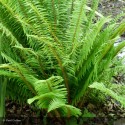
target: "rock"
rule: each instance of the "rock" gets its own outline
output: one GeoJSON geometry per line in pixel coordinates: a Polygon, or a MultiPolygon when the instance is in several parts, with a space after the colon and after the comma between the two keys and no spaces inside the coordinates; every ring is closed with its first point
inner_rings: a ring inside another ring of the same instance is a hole
{"type": "Polygon", "coordinates": [[[122,118],[120,119],[116,121],[115,121],[113,125],[125,125],[125,118],[122,118]]]}

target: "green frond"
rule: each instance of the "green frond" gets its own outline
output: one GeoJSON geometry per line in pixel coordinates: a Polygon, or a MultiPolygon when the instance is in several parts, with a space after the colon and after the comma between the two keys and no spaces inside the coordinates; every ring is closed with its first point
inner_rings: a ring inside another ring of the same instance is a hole
{"type": "Polygon", "coordinates": [[[124,83],[120,84],[113,84],[111,83],[105,87],[109,88],[113,91],[119,95],[120,94],[123,98],[125,95],[124,96],[125,93],[125,87],[124,83]]]}
{"type": "Polygon", "coordinates": [[[122,20],[124,23],[124,19],[125,13],[121,13],[119,14],[115,17],[113,19],[111,22],[111,24],[114,23],[119,22],[119,20],[122,20]]]}
{"type": "Polygon", "coordinates": [[[119,36],[123,33],[125,32],[125,22],[124,22],[120,24],[114,31],[111,37],[111,39],[113,39],[118,36],[119,36]]]}
{"type": "Polygon", "coordinates": [[[78,43],[82,30],[83,30],[82,24],[85,20],[86,21],[87,18],[86,17],[85,10],[86,0],[79,0],[81,1],[74,2],[74,5],[72,15],[70,18],[69,23],[69,25],[66,32],[67,42],[71,42],[70,43],[74,49],[74,47],[73,46],[77,40],[78,43]]]}
{"type": "Polygon", "coordinates": [[[7,83],[6,94],[7,99],[11,99],[12,100],[21,103],[19,104],[26,103],[28,98],[30,98],[34,96],[33,94],[25,84],[19,77],[17,78],[15,77],[14,79],[12,78],[9,79],[7,83]],[[14,90],[13,88],[14,86],[14,90]]]}
{"type": "Polygon", "coordinates": [[[52,38],[53,36],[54,41],[60,44],[60,42],[56,35],[55,34],[52,28],[51,24],[48,19],[50,19],[46,17],[50,16],[48,12],[47,14],[48,10],[45,9],[47,8],[44,8],[40,1],[31,0],[29,1],[25,1],[25,6],[22,5],[24,5],[24,0],[23,2],[22,0],[23,4],[20,4],[24,7],[25,7],[25,13],[27,14],[25,18],[25,14],[23,18],[25,19],[23,19],[19,18],[19,19],[22,23],[23,20],[24,24],[23,26],[25,31],[26,32],[28,33],[30,30],[31,33],[30,34],[32,35],[37,34],[39,36],[46,35],[48,36],[49,34],[52,38]],[[27,25],[29,28],[29,31],[28,32],[27,31],[27,25]],[[42,32],[41,33],[41,28],[44,31],[42,32]],[[29,9],[30,11],[30,12],[28,11],[29,9]],[[31,34],[32,32],[34,34],[31,34]],[[27,16],[28,14],[28,18],[27,16]]]}
{"type": "MultiPolygon", "coordinates": [[[[94,82],[93,84],[88,87],[93,88],[94,88],[98,90],[99,90],[105,94],[110,96],[121,103],[121,105],[125,107],[125,98],[123,96],[117,95],[119,94],[110,89],[105,86],[104,83],[102,83],[94,82]]],[[[117,87],[119,86],[118,84],[117,87]]],[[[112,84],[112,86],[113,86],[113,85],[112,84]]]]}
{"type": "Polygon", "coordinates": [[[64,47],[65,45],[64,43],[63,45],[63,41],[66,39],[65,35],[67,30],[67,26],[68,28],[70,18],[69,17],[70,15],[69,10],[71,7],[70,8],[71,4],[70,6],[71,0],[64,0],[62,1],[54,1],[55,3],[55,7],[57,10],[56,9],[57,24],[54,30],[57,36],[60,40],[64,47]]]}
{"type": "Polygon", "coordinates": [[[125,41],[122,41],[119,45],[115,47],[115,52],[113,56],[114,58],[121,50],[121,49],[125,47],[125,41]]]}
{"type": "MultiPolygon", "coordinates": [[[[74,77],[76,74],[76,76],[79,80],[84,76],[87,71],[87,70],[91,69],[91,65],[92,67],[95,63],[98,53],[101,53],[97,51],[99,50],[100,51],[104,50],[102,48],[105,44],[109,44],[107,42],[109,39],[110,34],[112,30],[112,27],[114,27],[114,24],[109,27],[108,27],[103,31],[101,31],[101,29],[105,23],[106,20],[109,21],[108,19],[102,19],[102,23],[99,31],[98,26],[99,25],[95,26],[95,31],[93,27],[93,31],[91,31],[89,35],[89,32],[86,37],[89,37],[83,40],[85,41],[78,43],[75,50],[72,54],[72,58],[74,62],[70,63],[68,69],[68,74],[73,77],[76,78],[74,77]],[[95,32],[98,32],[96,37],[95,32]],[[92,44],[89,43],[92,42],[92,44]],[[92,37],[93,35],[93,39],[92,37]],[[72,70],[69,70],[70,69],[72,70]],[[75,75],[74,74],[75,72],[75,75]]],[[[101,21],[100,22],[101,24],[101,21]]]]}
{"type": "Polygon", "coordinates": [[[12,9],[3,2],[6,2],[1,0],[0,3],[0,13],[1,11],[0,19],[0,23],[3,23],[1,24],[0,25],[3,27],[0,27],[5,29],[3,31],[8,34],[6,34],[8,37],[9,33],[12,37],[11,36],[12,40],[15,39],[21,43],[25,45],[26,36],[23,31],[23,29],[21,25],[17,20],[15,15],[17,14],[15,13],[14,13],[12,9]],[[23,43],[22,41],[21,39],[23,39],[23,43]]]}
{"type": "MultiPolygon", "coordinates": [[[[91,10],[92,11],[88,12],[87,20],[88,19],[87,25],[85,31],[87,31],[90,29],[93,24],[93,19],[95,18],[96,12],[96,11],[98,7],[99,0],[92,0],[91,3],[92,1],[91,6],[91,10]]],[[[104,18],[103,16],[102,18],[104,18]]],[[[86,33],[87,32],[85,32],[85,33],[86,33]]]]}
{"type": "Polygon", "coordinates": [[[5,35],[7,39],[10,40],[10,44],[14,44],[12,45],[16,44],[20,44],[19,43],[15,37],[12,33],[11,31],[10,31],[0,23],[0,26],[1,34],[5,34],[4,35],[0,36],[4,39],[0,41],[3,41],[5,39],[5,35]]]}
{"type": "Polygon", "coordinates": [[[65,102],[61,101],[63,100],[53,99],[50,103],[49,107],[48,108],[48,112],[50,112],[58,108],[60,108],[66,105],[65,102]]]}
{"type": "Polygon", "coordinates": [[[10,78],[13,77],[11,78],[15,77],[15,78],[19,76],[15,73],[3,70],[0,70],[0,77],[1,75],[6,76],[10,78]]]}
{"type": "Polygon", "coordinates": [[[68,115],[68,117],[73,116],[77,117],[81,115],[81,113],[80,109],[77,108],[73,106],[65,104],[65,103],[60,100],[55,99],[55,100],[52,101],[49,106],[48,111],[49,112],[53,111],[53,110],[57,109],[59,112],[63,117],[67,117],[68,115]]]}
{"type": "Polygon", "coordinates": [[[110,38],[112,31],[112,27],[115,25],[111,25],[111,26],[106,28],[104,31],[100,32],[100,33],[95,40],[93,47],[88,55],[86,60],[84,62],[80,70],[77,70],[79,71],[75,73],[79,76],[79,74],[82,76],[78,77],[79,82],[79,86],[75,92],[73,100],[73,104],[79,102],[80,98],[84,95],[89,84],[93,83],[91,82],[97,80],[103,71],[107,69],[110,64],[112,59],[113,59],[113,53],[115,52],[114,47],[114,43],[116,40],[116,38],[112,40],[110,40],[110,38]],[[82,88],[81,86],[82,84],[82,88]],[[110,32],[107,32],[108,31],[110,32]]]}
{"type": "Polygon", "coordinates": [[[59,100],[63,102],[63,104],[67,103],[66,97],[67,93],[66,88],[65,89],[64,84],[61,84],[63,80],[62,77],[58,76],[53,76],[48,79],[46,80],[39,80],[34,83],[35,91],[36,89],[37,94],[36,96],[30,99],[28,99],[28,103],[30,104],[37,100],[38,100],[37,103],[37,105],[40,107],[38,108],[42,108],[45,109],[49,107],[51,101],[55,99],[59,100]]]}
{"type": "Polygon", "coordinates": [[[94,42],[99,33],[102,28],[102,27],[105,23],[109,21],[110,20],[106,18],[102,18],[99,22],[98,20],[98,24],[97,22],[93,27],[94,28],[89,30],[91,31],[87,32],[87,34],[83,39],[81,42],[84,44],[81,46],[80,55],[79,54],[78,59],[79,61],[77,63],[76,67],[76,71],[80,70],[78,69],[81,68],[84,60],[86,60],[87,57],[90,52],[94,42]]]}
{"type": "Polygon", "coordinates": [[[24,82],[29,88],[33,93],[35,93],[33,87],[32,86],[32,82],[34,81],[30,82],[31,77],[30,79],[29,76],[32,75],[33,75],[33,71],[30,69],[26,69],[26,67],[20,64],[15,61],[10,57],[9,58],[6,54],[2,53],[2,55],[6,60],[10,62],[10,64],[2,64],[0,65],[0,69],[7,69],[11,71],[16,73],[24,82]]]}
{"type": "Polygon", "coordinates": [[[9,46],[11,45],[9,44],[14,45],[12,44],[11,43],[11,39],[10,39],[4,34],[3,36],[1,32],[0,37],[0,49],[1,47],[0,53],[1,55],[1,52],[6,53],[6,55],[7,55],[16,60],[20,61],[20,59],[19,54],[17,57],[15,50],[9,46]],[[8,48],[8,49],[7,50],[7,48],[8,48]]]}

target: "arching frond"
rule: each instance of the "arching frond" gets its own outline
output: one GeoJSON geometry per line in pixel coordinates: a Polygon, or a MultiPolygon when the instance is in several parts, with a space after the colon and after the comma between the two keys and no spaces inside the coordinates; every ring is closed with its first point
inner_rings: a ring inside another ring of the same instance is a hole
{"type": "Polygon", "coordinates": [[[81,115],[81,113],[80,109],[77,108],[73,106],[65,104],[59,100],[56,99],[54,100],[50,103],[49,109],[48,107],[48,112],[50,112],[56,109],[58,110],[59,108],[59,114],[60,112],[61,116],[65,117],[69,116],[67,117],[73,116],[77,117],[81,115]]]}
{"type": "MultiPolygon", "coordinates": [[[[121,85],[113,85],[113,83],[111,88],[110,89],[106,87],[103,83],[94,82],[93,84],[88,87],[93,88],[94,88],[98,90],[99,90],[105,94],[110,96],[115,99],[121,103],[121,105],[125,107],[125,98],[122,96],[121,96],[117,93],[111,89],[112,87],[116,87],[117,86],[117,88],[121,85]]],[[[124,87],[123,85],[122,87],[124,87]]]]}
{"type": "Polygon", "coordinates": [[[46,80],[41,80],[37,81],[34,83],[35,87],[35,91],[36,90],[38,95],[30,99],[28,99],[28,103],[30,104],[37,100],[37,106],[38,104],[39,108],[48,109],[48,112],[55,110],[58,108],[62,109],[64,110],[64,114],[63,115],[67,116],[68,113],[72,114],[70,115],[74,115],[76,116],[81,114],[79,109],[76,108],[72,106],[65,104],[67,103],[66,99],[66,95],[67,95],[66,89],[63,84],[59,84],[62,82],[62,78],[58,76],[53,76],[48,79],[46,80]]]}
{"type": "Polygon", "coordinates": [[[0,21],[1,24],[0,25],[2,29],[1,30],[6,33],[7,37],[9,34],[12,40],[11,42],[15,39],[19,42],[23,44],[24,45],[26,45],[25,41],[26,39],[26,35],[24,33],[23,29],[21,25],[17,20],[15,15],[17,14],[15,13],[14,12],[10,7],[11,6],[6,5],[5,1],[0,1],[0,14],[1,12],[0,21]],[[6,14],[6,18],[4,18],[5,16],[6,14]],[[23,38],[23,42],[22,40],[23,38]]]}
{"type": "Polygon", "coordinates": [[[86,59],[89,53],[90,52],[94,42],[97,42],[95,40],[97,36],[102,28],[102,27],[105,23],[109,21],[109,19],[104,18],[102,19],[98,22],[98,23],[94,25],[93,29],[90,30],[90,32],[88,32],[88,34],[84,37],[82,41],[83,43],[83,45],[82,45],[80,54],[78,58],[78,60],[81,60],[79,61],[78,62],[76,66],[76,70],[80,70],[78,69],[81,68],[83,61],[84,60],[86,59]]]}

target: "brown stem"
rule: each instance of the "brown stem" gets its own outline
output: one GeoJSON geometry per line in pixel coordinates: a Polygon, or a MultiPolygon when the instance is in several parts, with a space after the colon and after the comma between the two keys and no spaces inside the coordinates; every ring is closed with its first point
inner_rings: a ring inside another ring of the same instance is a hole
{"type": "Polygon", "coordinates": [[[70,95],[69,91],[68,80],[66,72],[62,64],[61,60],[58,55],[56,51],[53,49],[55,48],[53,48],[50,46],[49,46],[53,52],[58,62],[59,67],[60,66],[64,79],[65,83],[65,87],[67,88],[68,96],[68,103],[70,103],[70,95]]]}
{"type": "Polygon", "coordinates": [[[56,28],[57,20],[55,7],[54,4],[54,0],[51,0],[52,4],[53,14],[54,18],[53,16],[55,24],[54,23],[55,26],[55,30],[56,28]]]}
{"type": "Polygon", "coordinates": [[[71,9],[70,13],[72,14],[74,7],[74,1],[76,0],[72,0],[71,9]]]}
{"type": "Polygon", "coordinates": [[[32,92],[33,93],[36,95],[36,92],[31,85],[26,79],[22,73],[21,73],[19,69],[19,72],[17,72],[22,79],[26,84],[32,92]]]}
{"type": "Polygon", "coordinates": [[[31,91],[32,93],[36,95],[36,92],[31,85],[26,79],[19,69],[16,69],[10,66],[6,66],[3,68],[8,68],[12,71],[15,71],[25,83],[31,91]]]}
{"type": "Polygon", "coordinates": [[[37,59],[41,69],[41,71],[45,78],[47,78],[47,74],[45,73],[43,67],[42,69],[43,66],[39,56],[37,56],[37,59]]]}
{"type": "MultiPolygon", "coordinates": [[[[55,109],[54,112],[56,116],[56,117],[60,117],[60,112],[59,114],[58,110],[55,109]]],[[[51,92],[52,92],[52,89],[48,82],[47,83],[48,87],[51,92]]]]}

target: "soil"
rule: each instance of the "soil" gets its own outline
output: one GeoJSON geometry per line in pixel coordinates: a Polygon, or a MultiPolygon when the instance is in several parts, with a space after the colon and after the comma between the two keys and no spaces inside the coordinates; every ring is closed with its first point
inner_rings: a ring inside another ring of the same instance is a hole
{"type": "Polygon", "coordinates": [[[104,16],[107,16],[116,17],[118,14],[125,13],[125,0],[101,0],[99,6],[99,10],[102,14],[103,13],[104,16]]]}
{"type": "MultiPolygon", "coordinates": [[[[10,100],[7,100],[6,103],[6,114],[5,125],[31,125],[29,124],[36,125],[40,125],[44,123],[40,123],[40,119],[43,119],[43,114],[39,117],[37,117],[37,111],[34,111],[31,106],[26,105],[28,104],[22,105],[21,105],[17,103],[10,100]]],[[[121,117],[125,117],[125,109],[121,108],[110,100],[109,102],[107,101],[105,105],[102,106],[104,107],[97,107],[93,104],[89,103],[88,105],[92,105],[89,107],[87,107],[90,112],[92,110],[92,112],[96,114],[98,117],[91,119],[90,118],[84,121],[84,125],[105,125],[109,125],[110,122],[114,121],[115,118],[121,117]],[[88,108],[93,107],[93,109],[90,109],[88,108]]],[[[111,15],[113,17],[121,13],[125,13],[125,1],[123,0],[101,0],[99,5],[99,9],[98,11],[102,13],[102,14],[107,16],[111,15]]],[[[53,118],[48,118],[48,124],[59,125],[60,125],[67,124],[63,122],[67,120],[58,121],[60,120],[59,119],[53,118]]],[[[75,122],[79,124],[79,125],[83,125],[83,119],[76,120],[75,118],[75,122]]],[[[67,125],[73,125],[70,121],[67,125]]],[[[121,37],[125,37],[123,33],[123,36],[121,37]]],[[[73,124],[76,125],[78,124],[73,124]]],[[[113,124],[112,122],[111,124],[113,124]]]]}

